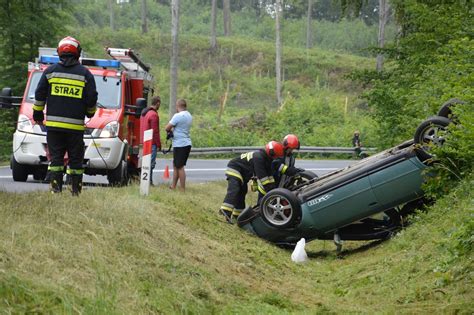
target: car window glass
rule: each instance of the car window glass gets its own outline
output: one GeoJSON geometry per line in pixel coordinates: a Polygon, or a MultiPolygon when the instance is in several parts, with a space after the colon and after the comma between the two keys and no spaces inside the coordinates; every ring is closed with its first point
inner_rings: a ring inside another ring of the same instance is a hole
{"type": "Polygon", "coordinates": [[[120,108],[120,100],[121,82],[120,78],[114,77],[104,77],[100,75],[94,75],[97,90],[98,94],[98,107],[108,108],[112,109],[116,108],[120,108]]]}
{"type": "Polygon", "coordinates": [[[35,91],[42,74],[42,72],[36,72],[32,73],[28,89],[27,96],[27,101],[33,103],[35,100],[35,91]]]}

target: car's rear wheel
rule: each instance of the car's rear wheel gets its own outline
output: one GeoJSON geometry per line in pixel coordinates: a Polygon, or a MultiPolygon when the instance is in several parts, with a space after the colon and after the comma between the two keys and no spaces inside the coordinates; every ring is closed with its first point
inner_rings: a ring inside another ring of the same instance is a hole
{"type": "Polygon", "coordinates": [[[26,165],[21,164],[17,162],[14,156],[12,154],[10,164],[12,171],[12,176],[14,181],[22,182],[26,182],[29,174],[29,167],[26,165]]]}
{"type": "Polygon", "coordinates": [[[452,108],[458,104],[465,104],[465,102],[461,100],[456,98],[453,98],[447,101],[443,104],[438,112],[438,116],[440,116],[453,119],[452,118],[452,108]]]}
{"type": "Polygon", "coordinates": [[[440,116],[435,116],[426,120],[419,125],[415,133],[414,138],[414,143],[419,144],[423,150],[426,154],[430,155],[431,148],[435,146],[441,146],[445,141],[446,129],[450,122],[448,118],[440,116]]]}
{"type": "Polygon", "coordinates": [[[295,194],[287,189],[281,188],[273,189],[263,197],[260,207],[261,215],[262,219],[271,226],[279,228],[287,228],[296,226],[301,220],[302,215],[301,206],[295,194]]]}

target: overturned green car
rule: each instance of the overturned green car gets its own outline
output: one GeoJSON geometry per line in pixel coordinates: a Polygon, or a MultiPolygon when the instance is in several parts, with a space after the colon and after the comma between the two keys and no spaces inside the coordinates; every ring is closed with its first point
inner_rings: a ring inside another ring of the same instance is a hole
{"type": "Polygon", "coordinates": [[[238,226],[270,242],[284,246],[294,246],[301,238],[305,238],[307,242],[316,239],[333,239],[338,246],[341,240],[370,240],[387,238],[402,227],[406,216],[426,202],[422,188],[425,171],[434,162],[430,153],[430,145],[441,145],[444,141],[446,129],[451,120],[444,104],[443,116],[434,116],[420,124],[416,131],[414,139],[359,161],[347,167],[317,178],[309,179],[290,189],[278,188],[271,191],[261,200],[260,204],[252,208],[247,208],[237,219],[238,226]]]}

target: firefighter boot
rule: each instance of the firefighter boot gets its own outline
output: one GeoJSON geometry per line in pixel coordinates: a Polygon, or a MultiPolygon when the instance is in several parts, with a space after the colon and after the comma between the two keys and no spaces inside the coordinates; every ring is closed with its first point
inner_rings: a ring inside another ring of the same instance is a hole
{"type": "Polygon", "coordinates": [[[72,175],[71,176],[71,192],[73,196],[79,196],[82,190],[82,181],[83,175],[81,174],[74,174],[72,175]]]}
{"type": "Polygon", "coordinates": [[[232,211],[231,211],[224,209],[221,208],[219,211],[219,214],[224,216],[225,219],[227,223],[232,224],[233,224],[232,215],[232,211]]]}
{"type": "Polygon", "coordinates": [[[63,173],[61,172],[52,172],[51,170],[50,175],[50,191],[53,193],[60,193],[62,192],[63,178],[63,173]]]}

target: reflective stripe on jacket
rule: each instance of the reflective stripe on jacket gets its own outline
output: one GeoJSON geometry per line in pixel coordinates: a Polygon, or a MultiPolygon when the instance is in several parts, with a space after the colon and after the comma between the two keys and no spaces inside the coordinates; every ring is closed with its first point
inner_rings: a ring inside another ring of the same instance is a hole
{"type": "Polygon", "coordinates": [[[46,104],[46,120],[45,124],[48,129],[63,130],[75,132],[84,132],[84,119],[86,114],[91,115],[96,112],[97,94],[96,87],[94,78],[90,71],[85,67],[78,63],[68,66],[58,63],[50,66],[43,72],[35,92],[35,103],[32,110],[38,111],[43,110],[46,104]]]}

